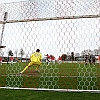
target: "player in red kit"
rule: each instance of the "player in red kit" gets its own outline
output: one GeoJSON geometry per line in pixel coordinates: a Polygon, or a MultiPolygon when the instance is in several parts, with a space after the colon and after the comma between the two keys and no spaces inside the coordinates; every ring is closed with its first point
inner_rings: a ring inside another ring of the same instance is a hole
{"type": "Polygon", "coordinates": [[[62,61],[62,59],[59,55],[58,62],[59,63],[63,62],[62,61]]]}
{"type": "Polygon", "coordinates": [[[2,65],[2,57],[0,55],[0,65],[2,65]]]}
{"type": "Polygon", "coordinates": [[[49,66],[50,61],[51,63],[51,58],[48,54],[44,55],[46,56],[46,61],[49,66]]]}
{"type": "Polygon", "coordinates": [[[54,64],[55,62],[55,57],[53,56],[51,56],[51,60],[54,64]]]}
{"type": "Polygon", "coordinates": [[[11,64],[13,64],[14,57],[12,56],[11,55],[10,60],[11,64]]]}
{"type": "Polygon", "coordinates": [[[99,64],[100,66],[100,54],[98,57],[99,64]]]}

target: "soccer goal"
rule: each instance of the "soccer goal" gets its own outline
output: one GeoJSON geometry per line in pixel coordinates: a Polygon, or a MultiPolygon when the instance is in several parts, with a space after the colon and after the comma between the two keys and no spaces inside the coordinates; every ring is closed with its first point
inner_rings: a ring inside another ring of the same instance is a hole
{"type": "MultiPolygon", "coordinates": [[[[19,89],[42,90],[64,91],[75,92],[100,92],[100,59],[98,59],[100,56],[100,5],[99,7],[100,1],[98,0],[70,0],[39,0],[41,1],[33,0],[27,0],[29,1],[18,2],[14,3],[0,4],[0,19],[1,43],[5,48],[0,49],[0,55],[2,51],[2,62],[0,65],[0,88],[19,89]],[[35,49],[40,49],[40,53],[42,54],[42,62],[39,68],[39,72],[35,71],[38,65],[33,65],[27,69],[24,73],[20,74],[21,71],[28,65],[30,61],[30,56],[37,50],[35,49]],[[7,19],[4,20],[4,15],[7,14],[7,19]]],[[[1,63],[1,58],[0,62],[1,63]]]]}

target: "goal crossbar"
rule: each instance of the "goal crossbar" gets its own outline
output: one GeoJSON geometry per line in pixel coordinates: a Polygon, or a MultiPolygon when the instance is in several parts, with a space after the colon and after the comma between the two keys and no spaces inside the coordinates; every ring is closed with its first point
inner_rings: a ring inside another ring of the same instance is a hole
{"type": "Polygon", "coordinates": [[[45,18],[36,18],[30,19],[16,20],[12,20],[4,21],[0,21],[0,24],[9,23],[23,22],[37,21],[41,21],[52,20],[57,20],[70,19],[74,19],[87,18],[99,18],[100,16],[100,14],[96,15],[89,15],[75,16],[70,16],[64,17],[66,16],[59,17],[45,18]]]}

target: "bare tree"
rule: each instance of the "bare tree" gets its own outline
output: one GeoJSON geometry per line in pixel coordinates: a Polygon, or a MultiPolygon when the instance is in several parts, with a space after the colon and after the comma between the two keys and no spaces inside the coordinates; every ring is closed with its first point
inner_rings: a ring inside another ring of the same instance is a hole
{"type": "Polygon", "coordinates": [[[80,55],[80,53],[75,53],[75,57],[79,57],[80,55]]]}
{"type": "Polygon", "coordinates": [[[15,50],[15,53],[17,59],[18,50],[15,50]]]}
{"type": "Polygon", "coordinates": [[[19,55],[20,53],[21,56],[21,60],[22,62],[22,58],[24,54],[25,54],[23,49],[21,47],[19,55]]]}
{"type": "Polygon", "coordinates": [[[98,49],[94,49],[94,55],[98,55],[99,54],[99,50],[98,49]]]}
{"type": "Polygon", "coordinates": [[[3,56],[4,54],[5,53],[1,50],[3,49],[0,49],[0,56],[3,56]]]}
{"type": "Polygon", "coordinates": [[[82,56],[87,55],[91,55],[92,54],[92,50],[88,49],[81,52],[81,54],[82,56]]]}

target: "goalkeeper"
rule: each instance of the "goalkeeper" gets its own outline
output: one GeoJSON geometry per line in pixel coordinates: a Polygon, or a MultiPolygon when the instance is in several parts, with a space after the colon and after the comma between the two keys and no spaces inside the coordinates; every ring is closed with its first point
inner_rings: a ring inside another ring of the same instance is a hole
{"type": "Polygon", "coordinates": [[[42,54],[41,54],[39,49],[37,49],[36,52],[33,53],[30,58],[30,63],[19,73],[21,74],[27,69],[31,66],[33,65],[37,65],[36,69],[34,70],[38,72],[39,68],[41,64],[42,56],[42,54]]]}

